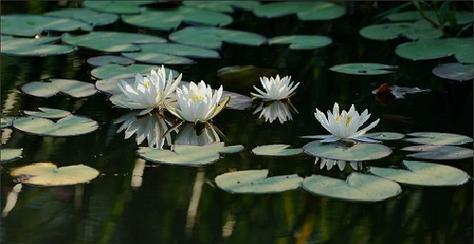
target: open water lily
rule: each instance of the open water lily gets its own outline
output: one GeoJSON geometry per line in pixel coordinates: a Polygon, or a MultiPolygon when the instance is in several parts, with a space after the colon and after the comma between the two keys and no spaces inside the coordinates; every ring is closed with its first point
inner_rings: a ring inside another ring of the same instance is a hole
{"type": "Polygon", "coordinates": [[[163,66],[157,70],[151,70],[150,75],[145,75],[137,74],[133,83],[131,84],[125,81],[121,81],[118,85],[124,96],[128,98],[121,106],[132,109],[141,109],[145,110],[141,114],[147,113],[155,109],[160,109],[165,108],[167,102],[175,100],[175,91],[181,80],[182,74],[181,74],[174,80],[171,71],[170,71],[167,77],[164,66],[163,66]]]}
{"type": "Polygon", "coordinates": [[[347,113],[344,109],[340,114],[338,103],[334,103],[333,111],[327,111],[327,116],[322,112],[317,109],[314,115],[320,123],[331,135],[324,135],[308,136],[305,138],[312,138],[323,139],[322,142],[332,142],[337,141],[343,139],[351,139],[369,142],[378,142],[364,136],[366,132],[378,125],[379,119],[375,120],[366,127],[359,130],[370,117],[367,108],[360,115],[355,109],[353,104],[347,113]]]}
{"type": "Polygon", "coordinates": [[[288,102],[277,101],[274,101],[270,102],[261,102],[258,107],[257,107],[253,113],[254,114],[260,113],[259,114],[259,118],[263,118],[266,122],[270,122],[271,124],[274,120],[278,119],[278,120],[281,124],[285,123],[285,122],[293,119],[292,114],[294,112],[298,113],[297,112],[295,108],[288,102]]]}
{"type": "Polygon", "coordinates": [[[169,111],[184,120],[190,122],[205,122],[210,120],[221,112],[230,99],[230,96],[220,102],[221,100],[223,89],[221,85],[218,90],[214,90],[203,81],[197,83],[191,82],[188,84],[176,89],[177,99],[177,108],[169,108],[169,111]]]}
{"type": "Polygon", "coordinates": [[[264,91],[260,90],[255,85],[254,88],[258,93],[251,93],[251,95],[257,98],[267,101],[276,100],[280,100],[285,99],[291,96],[299,85],[299,82],[295,84],[291,81],[291,76],[286,76],[280,79],[279,74],[275,78],[273,77],[267,78],[269,77],[260,77],[260,80],[263,87],[264,91]]]}

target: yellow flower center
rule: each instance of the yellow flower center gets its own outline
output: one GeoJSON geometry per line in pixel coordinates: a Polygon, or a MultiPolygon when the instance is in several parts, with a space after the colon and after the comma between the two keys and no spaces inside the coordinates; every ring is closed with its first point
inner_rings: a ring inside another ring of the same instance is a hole
{"type": "Polygon", "coordinates": [[[204,100],[204,96],[196,94],[192,96],[192,100],[195,101],[195,102],[204,100]]]}
{"type": "Polygon", "coordinates": [[[348,128],[351,121],[352,117],[351,119],[351,116],[347,116],[345,125],[347,129],[347,126],[348,128]]]}
{"type": "Polygon", "coordinates": [[[149,81],[144,81],[143,83],[144,87],[148,89],[150,86],[149,81]]]}

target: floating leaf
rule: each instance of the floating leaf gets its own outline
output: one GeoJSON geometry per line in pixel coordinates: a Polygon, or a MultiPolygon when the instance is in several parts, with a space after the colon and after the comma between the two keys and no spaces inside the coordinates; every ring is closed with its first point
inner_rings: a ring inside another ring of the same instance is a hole
{"type": "Polygon", "coordinates": [[[275,76],[279,71],[272,69],[257,67],[250,65],[234,65],[236,66],[223,67],[216,72],[218,77],[222,82],[225,88],[231,88],[235,90],[241,90],[247,92],[252,89],[254,84],[255,86],[261,76],[275,76]]]}
{"type": "Polygon", "coordinates": [[[144,44],[140,45],[142,52],[149,52],[166,54],[178,56],[182,56],[192,58],[219,58],[220,56],[218,52],[212,49],[208,49],[192,46],[174,43],[155,43],[151,44],[144,44]]]}
{"type": "Polygon", "coordinates": [[[330,70],[335,72],[347,74],[358,75],[379,75],[392,73],[397,67],[398,66],[384,64],[374,63],[345,63],[347,64],[342,64],[336,65],[330,68],[330,70]]]}
{"type": "Polygon", "coordinates": [[[1,36],[0,48],[2,54],[17,56],[39,56],[41,57],[46,56],[67,54],[72,52],[76,50],[76,48],[72,46],[67,45],[49,44],[56,41],[60,38],[56,37],[51,37],[29,38],[17,38],[13,37],[1,36]]]}
{"type": "Polygon", "coordinates": [[[98,31],[96,32],[91,32],[87,34],[83,35],[73,36],[69,34],[63,35],[62,40],[64,42],[72,45],[79,46],[95,50],[106,52],[128,52],[139,51],[140,49],[137,44],[152,43],[162,43],[167,41],[162,38],[144,34],[116,32],[98,31]]]}
{"type": "Polygon", "coordinates": [[[93,26],[98,26],[107,25],[115,22],[118,18],[118,16],[114,14],[102,13],[96,12],[88,9],[82,8],[69,8],[67,9],[63,9],[46,13],[45,15],[50,16],[66,18],[69,18],[85,22],[93,26]]]}
{"type": "Polygon", "coordinates": [[[7,116],[3,116],[0,118],[1,124],[1,129],[6,128],[12,126],[13,122],[13,120],[16,118],[8,116],[7,116]]]}
{"type": "Polygon", "coordinates": [[[319,48],[324,47],[332,43],[332,39],[328,37],[324,36],[310,35],[293,35],[289,36],[280,36],[274,37],[268,40],[270,45],[279,44],[290,44],[289,49],[299,50],[315,49],[319,48]]]}
{"type": "MultiPolygon", "coordinates": [[[[421,20],[425,18],[419,13],[421,12],[418,11],[404,11],[406,12],[401,12],[389,14],[387,17],[390,21],[412,21],[421,20]]],[[[469,23],[473,21],[472,12],[462,11],[456,11],[454,15],[457,24],[465,24],[469,23]]],[[[436,16],[439,14],[434,11],[426,10],[428,11],[423,11],[423,14],[429,18],[437,22],[438,17],[436,16]]]]}
{"type": "MultiPolygon", "coordinates": [[[[91,75],[98,79],[119,79],[115,82],[117,82],[121,79],[129,77],[134,77],[138,73],[142,74],[149,73],[153,69],[158,69],[159,67],[155,65],[141,64],[132,64],[127,66],[123,66],[116,64],[109,64],[107,65],[101,66],[92,70],[91,75]]],[[[172,72],[174,77],[175,77],[179,74],[174,70],[166,68],[166,73],[172,72]]]]}
{"type": "Polygon", "coordinates": [[[195,61],[191,59],[184,57],[165,54],[157,52],[140,51],[142,52],[125,53],[121,54],[124,56],[137,61],[146,63],[159,64],[190,64],[195,63],[195,61]]]}
{"type": "Polygon", "coordinates": [[[390,85],[386,83],[383,83],[376,89],[372,91],[372,94],[381,95],[392,95],[396,99],[404,99],[406,94],[413,94],[430,92],[432,90],[428,89],[421,89],[417,87],[409,88],[411,87],[402,87],[395,85],[390,85]]]}
{"type": "Polygon", "coordinates": [[[452,80],[463,81],[472,81],[474,78],[474,65],[472,64],[450,63],[446,63],[444,64],[440,64],[437,66],[432,70],[433,74],[441,78],[452,80]]]}
{"type": "Polygon", "coordinates": [[[378,140],[398,140],[404,138],[405,136],[404,134],[392,132],[375,132],[371,133],[366,133],[365,136],[371,139],[378,140]]]}
{"type": "Polygon", "coordinates": [[[383,41],[395,39],[401,36],[405,37],[412,40],[425,39],[432,39],[442,37],[444,33],[440,30],[433,27],[430,22],[424,21],[418,21],[420,22],[412,23],[405,22],[399,23],[390,23],[370,25],[363,28],[359,31],[360,35],[368,39],[375,40],[383,41]]]}
{"type": "Polygon", "coordinates": [[[405,151],[415,152],[417,153],[408,154],[407,156],[421,159],[444,160],[450,160],[463,159],[473,157],[473,150],[471,149],[454,146],[449,146],[427,145],[421,145],[417,146],[410,146],[401,149],[405,151]]]}
{"type": "Polygon", "coordinates": [[[227,103],[226,108],[229,108],[237,110],[244,110],[252,106],[252,100],[250,97],[240,94],[232,92],[226,91],[222,91],[222,96],[220,102],[221,102],[228,97],[230,97],[230,101],[227,103]]]}
{"type": "Polygon", "coordinates": [[[97,177],[100,173],[95,169],[82,164],[69,166],[59,167],[49,162],[41,162],[17,168],[10,172],[12,176],[18,178],[21,183],[25,184],[41,186],[62,186],[79,184],[86,183],[97,177]]]}
{"type": "Polygon", "coordinates": [[[372,202],[381,201],[391,197],[393,197],[401,193],[401,187],[396,182],[372,175],[357,173],[354,172],[349,175],[346,180],[338,179],[320,175],[313,175],[310,177],[305,178],[302,185],[305,190],[314,194],[351,201],[359,201],[372,202]]]}
{"type": "Polygon", "coordinates": [[[38,110],[40,111],[26,111],[25,109],[24,113],[28,115],[37,117],[53,119],[58,119],[63,118],[72,114],[68,111],[58,109],[54,109],[42,107],[39,107],[38,110]]]}
{"type": "Polygon", "coordinates": [[[28,15],[7,15],[1,16],[1,28],[0,33],[6,35],[12,35],[19,36],[32,37],[45,31],[52,31],[65,32],[79,30],[89,31],[93,28],[91,26],[84,22],[66,18],[60,18],[48,16],[34,15],[28,15]]]}
{"type": "Polygon", "coordinates": [[[261,4],[257,1],[183,1],[183,4],[190,7],[200,8],[218,12],[231,13],[234,11],[234,8],[239,9],[247,10],[251,10],[260,5],[261,4]]]}
{"type": "Polygon", "coordinates": [[[359,143],[349,146],[348,146],[341,142],[331,143],[322,143],[319,141],[314,141],[307,144],[303,147],[304,152],[310,155],[317,157],[340,160],[351,161],[365,161],[383,158],[391,154],[392,150],[384,145],[379,144],[359,143]]]}
{"type": "Polygon", "coordinates": [[[95,131],[98,127],[97,122],[91,119],[84,117],[73,115],[69,115],[65,117],[60,119],[55,122],[49,119],[32,116],[19,118],[15,119],[13,123],[14,128],[25,132],[34,134],[38,135],[51,136],[75,136],[89,133],[95,131]]]}
{"type": "Polygon", "coordinates": [[[277,193],[285,191],[298,189],[304,179],[295,174],[291,175],[285,175],[269,177],[268,176],[269,171],[265,169],[263,170],[248,170],[226,173],[220,175],[215,178],[216,185],[223,190],[232,193],[250,193],[254,194],[273,193],[277,193]]]}
{"type": "Polygon", "coordinates": [[[419,161],[411,161],[403,160],[403,164],[407,169],[382,168],[378,167],[370,167],[369,172],[378,176],[385,178],[404,184],[422,186],[457,186],[465,184],[469,181],[470,177],[466,172],[450,166],[430,163],[419,161]]]}
{"type": "Polygon", "coordinates": [[[268,145],[258,146],[253,149],[252,150],[253,153],[257,155],[278,156],[287,156],[296,155],[301,153],[304,151],[300,148],[292,149],[287,149],[291,146],[290,145],[280,144],[276,144],[272,145],[268,145]]]}
{"type": "Polygon", "coordinates": [[[109,13],[124,14],[139,14],[142,10],[142,5],[150,4],[154,2],[154,0],[121,1],[121,0],[112,1],[102,0],[99,1],[95,0],[87,0],[83,2],[83,6],[101,12],[109,13]]]}
{"type": "Polygon", "coordinates": [[[470,143],[474,140],[468,136],[450,133],[430,132],[414,132],[416,133],[411,133],[407,134],[412,138],[405,138],[404,140],[418,144],[437,145],[460,145],[470,143]]]}
{"type": "Polygon", "coordinates": [[[17,159],[22,157],[22,150],[24,149],[8,149],[4,148],[0,150],[0,162],[4,163],[10,161],[17,159]]]}
{"type": "Polygon", "coordinates": [[[87,97],[95,94],[97,91],[95,88],[94,84],[82,81],[63,79],[51,79],[50,82],[40,82],[36,81],[27,83],[22,86],[21,89],[24,93],[34,96],[39,97],[50,97],[55,95],[59,93],[63,93],[72,97],[79,98],[87,97]]]}
{"type": "Polygon", "coordinates": [[[132,25],[166,31],[170,31],[178,28],[182,22],[196,24],[218,26],[224,26],[230,24],[233,20],[231,16],[221,13],[198,8],[193,8],[181,6],[175,9],[159,10],[147,10],[138,15],[123,15],[122,20],[127,23],[132,25]]]}
{"type": "Polygon", "coordinates": [[[397,55],[401,57],[406,59],[417,60],[428,60],[446,57],[454,55],[457,60],[462,63],[474,63],[474,40],[471,38],[445,38],[447,39],[442,39],[422,40],[414,42],[408,42],[398,45],[395,51],[397,55]]]}
{"type": "Polygon", "coordinates": [[[89,64],[97,67],[102,66],[109,64],[129,65],[135,62],[133,59],[131,59],[121,56],[107,55],[104,55],[100,56],[92,57],[88,59],[87,58],[87,63],[89,63],[89,64]]]}
{"type": "Polygon", "coordinates": [[[343,16],[345,13],[345,7],[340,5],[328,2],[320,1],[316,2],[292,1],[290,2],[280,2],[265,4],[263,4],[254,8],[254,14],[259,17],[264,17],[271,18],[280,17],[292,14],[296,14],[299,20],[329,20],[337,18],[343,16]]]}
{"type": "Polygon", "coordinates": [[[224,142],[219,142],[208,145],[203,146],[181,145],[174,145],[172,150],[165,150],[157,149],[146,147],[142,147],[138,150],[138,154],[142,157],[148,160],[154,161],[165,164],[188,166],[200,166],[204,165],[209,164],[215,161],[220,157],[219,153],[234,153],[242,150],[244,148],[241,145],[224,147],[224,142]]]}
{"type": "Polygon", "coordinates": [[[202,47],[204,48],[217,49],[221,48],[223,42],[243,45],[258,46],[266,42],[266,38],[258,34],[248,32],[233,30],[224,29],[212,27],[187,27],[171,34],[170,34],[169,38],[174,41],[180,43],[202,47]]]}

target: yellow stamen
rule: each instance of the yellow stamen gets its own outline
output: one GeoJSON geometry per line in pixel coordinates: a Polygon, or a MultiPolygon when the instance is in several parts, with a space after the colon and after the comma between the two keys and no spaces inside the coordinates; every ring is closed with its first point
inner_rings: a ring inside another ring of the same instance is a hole
{"type": "Polygon", "coordinates": [[[346,127],[347,128],[348,128],[352,118],[350,117],[352,116],[347,116],[345,125],[346,127]]]}

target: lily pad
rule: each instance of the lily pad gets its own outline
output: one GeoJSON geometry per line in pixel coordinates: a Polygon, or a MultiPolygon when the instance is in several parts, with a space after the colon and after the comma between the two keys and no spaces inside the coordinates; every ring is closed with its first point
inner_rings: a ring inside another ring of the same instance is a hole
{"type": "Polygon", "coordinates": [[[345,63],[347,64],[342,64],[336,65],[330,68],[330,70],[335,72],[347,74],[358,75],[380,75],[392,73],[397,67],[398,66],[384,64],[374,63],[345,63]]]}
{"type": "Polygon", "coordinates": [[[157,52],[141,51],[142,52],[125,53],[121,54],[126,57],[140,62],[156,64],[190,64],[195,63],[195,61],[191,59],[184,57],[165,54],[157,52]]]}
{"type": "Polygon", "coordinates": [[[324,36],[310,35],[291,35],[289,36],[279,36],[271,38],[268,41],[270,45],[279,44],[290,44],[289,48],[296,50],[305,50],[321,48],[331,44],[332,43],[332,39],[328,37],[324,36]]]}
{"type": "Polygon", "coordinates": [[[88,63],[93,66],[100,67],[98,66],[103,66],[109,64],[129,65],[135,62],[133,59],[130,59],[122,56],[108,55],[103,55],[101,56],[92,57],[88,59],[87,58],[87,63],[88,63]]]}
{"type": "Polygon", "coordinates": [[[13,123],[13,127],[21,131],[33,134],[47,136],[74,136],[86,134],[95,131],[98,127],[98,123],[91,119],[84,117],[73,115],[69,115],[60,119],[55,122],[49,119],[32,116],[24,117],[15,119],[13,123]]]}
{"type": "Polygon", "coordinates": [[[233,30],[211,27],[187,27],[171,34],[170,34],[169,38],[174,41],[179,43],[197,46],[205,48],[216,49],[221,48],[223,42],[243,45],[258,46],[266,42],[266,38],[258,34],[248,32],[233,30]]]}
{"type": "Polygon", "coordinates": [[[351,146],[348,146],[341,142],[331,143],[323,143],[319,141],[314,141],[307,144],[303,147],[304,152],[310,155],[317,157],[340,160],[351,161],[365,161],[379,159],[387,156],[391,154],[392,150],[385,146],[380,144],[360,143],[355,144],[351,146]]]}
{"type": "Polygon", "coordinates": [[[69,166],[59,167],[49,162],[41,162],[17,168],[10,172],[12,176],[18,178],[21,183],[26,184],[40,186],[61,186],[81,184],[86,183],[97,177],[100,173],[95,169],[82,164],[69,166]]]}
{"type": "Polygon", "coordinates": [[[335,19],[344,15],[346,11],[344,6],[333,3],[321,1],[314,2],[302,1],[292,1],[290,2],[279,2],[273,3],[263,4],[254,8],[254,14],[259,17],[263,17],[270,18],[280,17],[293,14],[297,15],[298,19],[303,20],[328,20],[335,19]]]}
{"type": "Polygon", "coordinates": [[[2,116],[0,119],[1,123],[1,127],[0,127],[1,129],[6,128],[12,126],[13,122],[13,119],[14,121],[15,117],[6,116],[2,116]]]}
{"type": "Polygon", "coordinates": [[[77,49],[75,47],[67,45],[51,44],[59,39],[58,37],[51,37],[29,38],[21,38],[2,36],[0,44],[1,53],[3,54],[15,56],[39,56],[41,57],[46,56],[67,54],[75,51],[77,49]]]}
{"type": "Polygon", "coordinates": [[[165,164],[188,166],[200,166],[204,165],[209,164],[215,161],[220,158],[220,153],[233,153],[241,151],[244,147],[240,145],[224,147],[224,142],[215,143],[203,146],[181,145],[174,145],[172,150],[168,150],[156,149],[148,147],[139,147],[138,154],[145,159],[165,164]]]}
{"type": "Polygon", "coordinates": [[[472,138],[468,136],[450,133],[430,132],[417,132],[413,133],[409,133],[410,138],[405,138],[404,140],[418,144],[435,145],[460,145],[469,143],[474,142],[472,138]]]}
{"type": "Polygon", "coordinates": [[[415,152],[417,153],[408,154],[407,156],[421,159],[442,160],[452,160],[469,158],[473,157],[473,150],[471,149],[454,146],[449,146],[427,145],[420,145],[416,146],[410,146],[401,149],[405,151],[415,152]]]}
{"type": "Polygon", "coordinates": [[[58,119],[63,118],[72,114],[68,111],[63,110],[59,109],[56,109],[41,107],[38,108],[39,111],[26,111],[25,109],[24,114],[26,114],[32,116],[44,118],[54,119],[58,119]]]}
{"type": "Polygon", "coordinates": [[[142,10],[142,5],[150,4],[156,1],[153,0],[139,0],[129,1],[115,0],[117,1],[111,0],[112,1],[102,0],[99,1],[95,0],[87,0],[83,2],[84,7],[95,10],[100,12],[120,14],[139,14],[142,10]]]}
{"type": "Polygon", "coordinates": [[[182,6],[175,9],[159,10],[146,10],[138,15],[123,15],[122,20],[126,23],[137,26],[155,29],[165,31],[169,31],[177,29],[183,22],[193,24],[217,26],[224,26],[230,24],[233,20],[231,16],[221,13],[198,8],[193,8],[182,6]]]}
{"type": "Polygon", "coordinates": [[[1,16],[1,28],[0,33],[5,35],[9,35],[31,37],[46,31],[53,31],[64,32],[80,30],[89,31],[93,30],[91,26],[84,22],[71,19],[67,18],[60,18],[48,16],[36,15],[24,15],[21,14],[17,15],[7,15],[1,16]]]}
{"type": "Polygon", "coordinates": [[[22,86],[21,89],[24,93],[34,96],[39,97],[50,97],[55,95],[61,93],[68,95],[75,98],[81,98],[90,96],[95,94],[97,91],[95,88],[94,84],[82,81],[73,80],[65,79],[51,79],[50,82],[42,82],[36,81],[27,83],[22,86]]]}
{"type": "Polygon", "coordinates": [[[64,34],[62,38],[63,42],[73,45],[100,51],[113,53],[116,52],[128,52],[139,51],[140,47],[136,44],[153,43],[163,43],[167,41],[160,37],[143,34],[133,33],[114,32],[102,31],[98,31],[96,32],[91,32],[87,34],[75,36],[68,34],[64,34]]]}
{"type": "Polygon", "coordinates": [[[118,18],[118,16],[114,14],[102,13],[94,11],[84,8],[69,8],[67,9],[63,9],[46,13],[45,15],[50,16],[73,19],[87,23],[93,26],[98,26],[107,25],[115,22],[118,18]]]}
{"type": "Polygon", "coordinates": [[[227,103],[226,108],[228,108],[238,110],[244,110],[252,106],[252,100],[250,97],[237,93],[227,91],[223,91],[220,103],[228,97],[230,97],[230,101],[227,103]]]}
{"type": "Polygon", "coordinates": [[[235,9],[252,10],[261,4],[257,1],[197,1],[191,0],[189,1],[183,1],[183,4],[186,6],[205,9],[213,11],[221,12],[226,13],[232,13],[235,9]]]}
{"type": "Polygon", "coordinates": [[[382,168],[378,167],[370,167],[369,172],[378,176],[385,178],[404,184],[422,186],[457,186],[465,184],[469,181],[470,177],[466,172],[450,166],[430,163],[419,161],[410,161],[404,160],[403,164],[407,169],[382,168]]]}
{"type": "Polygon", "coordinates": [[[263,169],[265,170],[248,170],[226,173],[220,175],[215,178],[216,185],[221,189],[227,192],[234,193],[248,193],[252,194],[275,193],[297,189],[303,180],[304,179],[295,174],[291,175],[285,175],[268,177],[269,170],[263,169]]]}
{"type": "Polygon", "coordinates": [[[441,64],[435,67],[432,71],[432,73],[441,78],[452,80],[463,81],[472,81],[474,78],[474,64],[449,63],[444,63],[446,64],[441,64]]]}
{"type": "Polygon", "coordinates": [[[392,132],[375,132],[371,133],[366,133],[365,136],[371,139],[378,140],[398,140],[404,138],[405,136],[404,134],[392,132]]]}
{"type": "Polygon", "coordinates": [[[315,175],[305,178],[302,185],[305,190],[311,193],[328,197],[351,201],[375,202],[384,200],[388,198],[393,197],[401,193],[401,189],[400,185],[393,181],[381,177],[365,174],[358,173],[354,172],[349,175],[346,180],[337,179],[321,175],[315,175]]]}
{"type": "Polygon", "coordinates": [[[464,63],[474,63],[474,40],[471,38],[447,38],[445,39],[440,39],[422,40],[414,42],[408,42],[398,45],[395,51],[397,55],[403,58],[413,60],[428,60],[446,57],[455,55],[454,56],[459,62],[464,63]]]}
{"type": "Polygon", "coordinates": [[[401,36],[405,37],[412,40],[425,39],[431,39],[438,38],[444,35],[441,30],[435,28],[429,23],[425,21],[420,21],[413,23],[406,22],[396,23],[390,23],[370,25],[363,28],[359,31],[360,35],[368,39],[375,40],[383,41],[395,39],[401,36]]]}
{"type": "MultiPolygon", "coordinates": [[[[425,19],[421,15],[419,11],[407,11],[403,12],[394,13],[387,15],[387,17],[390,21],[413,21],[425,19]]],[[[454,16],[456,19],[456,23],[459,24],[466,24],[472,22],[473,20],[472,12],[464,11],[459,11],[459,10],[455,12],[454,16]]],[[[424,13],[428,18],[433,19],[436,23],[437,21],[437,13],[434,11],[427,10],[429,11],[424,11],[424,13]]]]}
{"type": "Polygon", "coordinates": [[[287,149],[291,146],[290,145],[280,144],[276,144],[272,145],[268,145],[258,146],[253,149],[252,150],[253,153],[257,155],[276,156],[290,156],[299,154],[303,152],[304,151],[300,148],[292,149],[287,149]]]}
{"type": "Polygon", "coordinates": [[[152,44],[144,44],[140,45],[141,51],[144,52],[149,52],[166,54],[170,55],[187,57],[192,58],[219,58],[220,56],[218,52],[214,50],[197,47],[193,46],[174,43],[154,43],[152,44]]]}
{"type": "MultiPolygon", "coordinates": [[[[109,64],[107,65],[101,66],[92,70],[91,75],[98,79],[111,79],[124,78],[132,76],[133,77],[138,73],[142,74],[149,73],[153,69],[158,69],[158,66],[154,65],[142,64],[132,64],[127,66],[123,66],[116,64],[109,64]]],[[[177,71],[170,69],[165,68],[167,75],[171,70],[174,77],[178,75],[177,71]]]]}
{"type": "Polygon", "coordinates": [[[15,160],[22,157],[22,150],[24,149],[10,149],[4,148],[0,150],[0,162],[4,163],[10,161],[15,160]]]}

